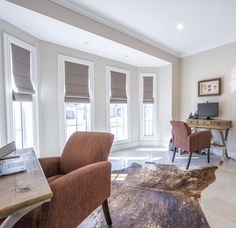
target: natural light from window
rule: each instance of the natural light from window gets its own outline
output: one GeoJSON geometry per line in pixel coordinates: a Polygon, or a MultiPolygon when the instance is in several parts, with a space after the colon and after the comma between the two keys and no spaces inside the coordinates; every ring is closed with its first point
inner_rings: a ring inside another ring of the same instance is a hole
{"type": "Polygon", "coordinates": [[[152,136],[154,135],[153,128],[153,104],[143,104],[144,116],[144,136],[152,136]]]}
{"type": "Polygon", "coordinates": [[[91,121],[90,120],[90,104],[88,103],[79,103],[75,104],[71,103],[67,103],[65,104],[66,120],[65,122],[66,126],[66,139],[68,139],[71,135],[73,133],[76,131],[89,131],[91,126],[90,125],[91,121]]]}
{"type": "Polygon", "coordinates": [[[33,147],[34,144],[33,139],[33,121],[32,116],[33,118],[32,102],[13,102],[13,111],[14,123],[15,135],[16,147],[17,149],[33,147]]]}
{"type": "Polygon", "coordinates": [[[127,104],[115,104],[111,103],[110,106],[110,129],[111,133],[113,133],[115,137],[115,139],[119,140],[123,140],[128,138],[127,132],[127,104]]]}

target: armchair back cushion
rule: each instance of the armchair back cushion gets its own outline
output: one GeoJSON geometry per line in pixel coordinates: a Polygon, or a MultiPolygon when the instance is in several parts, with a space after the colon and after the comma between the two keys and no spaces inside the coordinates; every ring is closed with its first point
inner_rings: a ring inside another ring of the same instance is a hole
{"type": "Polygon", "coordinates": [[[185,122],[179,121],[173,121],[175,120],[171,121],[170,120],[172,127],[173,143],[175,147],[183,149],[189,151],[188,138],[188,137],[191,133],[191,128],[189,128],[187,124],[185,122]]]}
{"type": "Polygon", "coordinates": [[[62,154],[60,160],[60,174],[66,174],[79,168],[87,165],[102,161],[107,161],[108,157],[113,140],[114,136],[110,133],[102,132],[74,132],[68,140],[65,146],[62,154]]]}

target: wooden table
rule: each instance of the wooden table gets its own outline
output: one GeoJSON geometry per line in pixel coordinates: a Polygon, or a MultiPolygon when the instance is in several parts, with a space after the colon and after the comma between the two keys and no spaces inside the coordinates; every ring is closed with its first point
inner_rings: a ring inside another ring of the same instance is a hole
{"type": "Polygon", "coordinates": [[[27,168],[26,172],[0,177],[0,218],[8,217],[4,221],[0,226],[0,228],[8,228],[13,226],[20,218],[33,209],[50,200],[53,195],[46,178],[43,172],[39,162],[33,150],[34,149],[26,149],[22,150],[18,150],[17,152],[25,162],[27,168]]]}
{"type": "Polygon", "coordinates": [[[223,149],[221,158],[220,165],[222,165],[225,158],[230,159],[232,158],[230,157],[229,157],[227,149],[227,142],[229,130],[232,128],[232,121],[222,120],[217,119],[213,120],[203,119],[187,119],[186,121],[189,127],[196,129],[200,128],[202,129],[217,130],[220,134],[222,142],[222,144],[214,143],[212,145],[217,147],[221,147],[223,149]]]}

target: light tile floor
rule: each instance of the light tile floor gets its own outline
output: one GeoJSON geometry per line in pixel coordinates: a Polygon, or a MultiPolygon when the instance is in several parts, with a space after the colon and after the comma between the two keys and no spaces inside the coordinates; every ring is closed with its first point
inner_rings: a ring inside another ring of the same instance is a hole
{"type": "MultiPolygon", "coordinates": [[[[236,161],[229,160],[225,160],[223,165],[218,168],[216,172],[216,181],[206,188],[202,193],[200,201],[200,204],[209,223],[212,228],[236,228],[236,161]]],[[[113,170],[127,167],[134,162],[144,165],[148,165],[148,162],[152,162],[164,164],[171,164],[172,152],[170,152],[166,149],[162,148],[149,147],[145,148],[134,148],[110,153],[109,160],[112,164],[112,168],[113,170]]],[[[208,165],[206,155],[193,154],[192,160],[190,166],[190,170],[199,167],[203,166],[208,165]]],[[[176,153],[176,156],[174,164],[178,166],[183,169],[185,169],[187,162],[188,158],[188,154],[180,155],[176,153]]],[[[220,160],[219,156],[211,154],[211,164],[218,165],[220,160]]]]}

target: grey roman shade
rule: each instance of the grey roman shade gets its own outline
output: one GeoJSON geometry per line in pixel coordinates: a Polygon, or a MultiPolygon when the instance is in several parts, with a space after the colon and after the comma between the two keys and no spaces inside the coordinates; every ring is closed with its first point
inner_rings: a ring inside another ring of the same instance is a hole
{"type": "Polygon", "coordinates": [[[153,92],[153,77],[143,77],[143,103],[154,103],[153,92]]]}
{"type": "Polygon", "coordinates": [[[126,84],[126,74],[113,71],[111,71],[111,95],[110,102],[113,103],[127,103],[127,99],[126,84]]]}
{"type": "Polygon", "coordinates": [[[18,101],[32,101],[33,99],[33,95],[35,92],[32,83],[30,75],[30,51],[13,44],[11,44],[12,56],[12,71],[14,82],[16,88],[13,91],[13,100],[18,101]]]}
{"type": "Polygon", "coordinates": [[[65,102],[82,103],[89,103],[90,101],[89,88],[89,69],[87,65],[84,65],[65,61],[65,102]]]}

